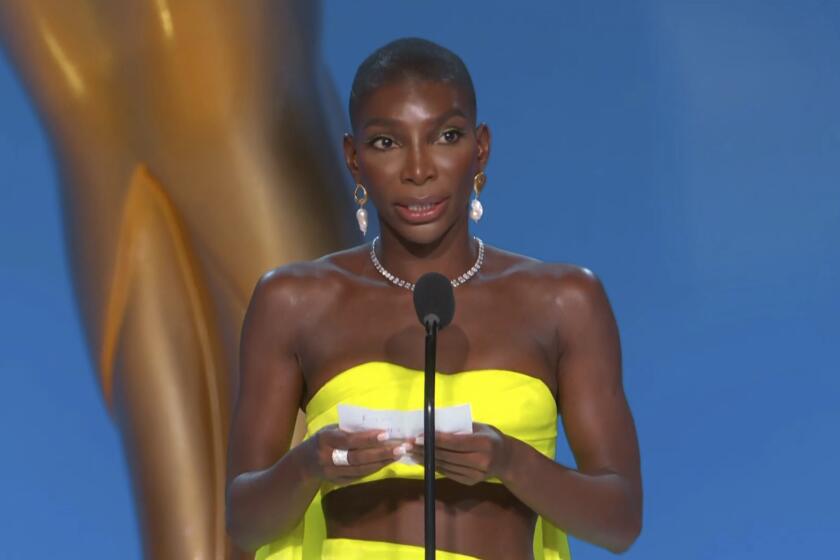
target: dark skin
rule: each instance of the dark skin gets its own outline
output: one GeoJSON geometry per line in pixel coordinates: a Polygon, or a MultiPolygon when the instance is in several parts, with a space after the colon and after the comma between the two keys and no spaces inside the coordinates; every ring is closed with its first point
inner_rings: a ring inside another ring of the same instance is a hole
{"type": "MultiPolygon", "coordinates": [[[[473,434],[437,434],[437,470],[446,476],[437,482],[437,548],[488,559],[531,559],[534,524],[538,513],[574,537],[617,552],[628,549],[641,531],[642,499],[639,450],[633,419],[623,390],[618,329],[602,284],[590,270],[569,264],[550,264],[487,246],[483,267],[475,277],[455,289],[457,309],[453,323],[439,333],[437,370],[450,373],[487,368],[523,371],[545,383],[555,397],[578,468],[561,465],[492,426],[476,422],[473,434]],[[484,482],[496,476],[503,484],[484,482]]],[[[346,433],[331,425],[289,450],[297,409],[336,374],[362,362],[384,360],[423,370],[423,330],[414,313],[411,292],[388,283],[371,265],[366,244],[313,261],[285,266],[265,274],[256,287],[243,326],[240,354],[241,385],[231,433],[228,476],[228,531],[242,548],[253,550],[295,527],[323,480],[346,483],[380,469],[404,452],[422,455],[422,443],[380,441],[378,432],[346,433]],[[329,456],[334,448],[349,449],[350,466],[333,466],[329,456]]],[[[380,218],[379,259],[390,272],[412,281],[433,269],[454,279],[475,262],[477,248],[468,231],[468,208],[474,175],[486,167],[490,151],[490,131],[484,123],[477,126],[464,94],[453,84],[406,80],[381,86],[365,98],[353,120],[355,134],[344,137],[345,161],[356,182],[365,185],[380,218]],[[397,206],[416,202],[447,199],[441,214],[423,224],[407,221],[397,206]]],[[[391,479],[338,489],[326,495],[323,502],[329,536],[423,545],[423,480],[391,479]]]]}

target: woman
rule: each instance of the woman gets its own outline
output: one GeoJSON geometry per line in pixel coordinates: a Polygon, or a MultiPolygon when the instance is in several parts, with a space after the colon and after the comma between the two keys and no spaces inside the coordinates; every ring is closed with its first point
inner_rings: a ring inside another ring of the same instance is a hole
{"type": "Polygon", "coordinates": [[[569,558],[565,532],[617,552],[627,549],[640,532],[642,499],[638,446],[632,417],[622,389],[618,331],[601,282],[587,269],[567,264],[550,264],[488,246],[469,235],[468,218],[481,219],[479,196],[490,151],[490,130],[476,121],[476,104],[471,78],[459,57],[425,39],[399,39],[375,51],[358,69],[350,98],[351,135],[344,136],[345,162],[356,183],[360,228],[365,229],[368,196],[377,209],[382,236],[372,242],[310,262],[288,265],[263,274],[254,291],[242,330],[240,386],[229,451],[228,530],[240,547],[259,550],[256,558],[423,558],[423,467],[397,462],[405,455],[422,458],[422,440],[394,441],[383,432],[346,433],[337,428],[336,404],[347,403],[377,408],[420,409],[422,401],[423,330],[414,313],[410,283],[427,271],[437,271],[455,280],[456,317],[438,339],[438,406],[470,402],[475,423],[473,433],[437,435],[437,558],[569,558]],[[578,466],[577,470],[553,462],[558,412],[578,466]],[[298,407],[307,411],[308,438],[289,450],[298,407]]]}

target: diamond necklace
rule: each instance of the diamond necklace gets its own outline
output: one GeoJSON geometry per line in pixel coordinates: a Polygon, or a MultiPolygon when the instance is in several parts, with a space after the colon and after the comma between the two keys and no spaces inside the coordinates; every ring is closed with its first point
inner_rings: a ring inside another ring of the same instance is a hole
{"type": "MultiPolygon", "coordinates": [[[[414,291],[415,284],[399,278],[385,269],[378,259],[375,250],[377,240],[379,240],[379,235],[371,242],[370,257],[375,268],[388,280],[397,286],[401,287],[414,291]]],[[[484,245],[481,239],[474,236],[478,244],[478,255],[475,263],[468,271],[454,279],[451,279],[450,282],[453,288],[465,282],[477,273],[483,263],[484,253],[484,245]]]]}

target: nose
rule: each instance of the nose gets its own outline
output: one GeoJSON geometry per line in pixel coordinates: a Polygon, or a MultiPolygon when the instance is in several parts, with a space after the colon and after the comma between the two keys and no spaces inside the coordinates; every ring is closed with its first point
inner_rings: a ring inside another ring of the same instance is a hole
{"type": "Polygon", "coordinates": [[[401,176],[402,183],[412,183],[416,185],[421,185],[436,177],[436,168],[428,147],[422,143],[414,143],[406,152],[405,160],[401,176]]]}

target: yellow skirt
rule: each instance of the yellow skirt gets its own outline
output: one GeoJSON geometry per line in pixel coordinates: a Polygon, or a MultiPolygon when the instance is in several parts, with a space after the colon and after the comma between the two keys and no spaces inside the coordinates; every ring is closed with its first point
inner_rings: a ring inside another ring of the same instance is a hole
{"type": "MultiPolygon", "coordinates": [[[[323,541],[321,560],[422,560],[426,557],[424,547],[379,541],[374,541],[340,538],[328,538],[323,541]]],[[[436,555],[437,560],[479,560],[475,557],[451,552],[437,550],[436,555]]]]}

